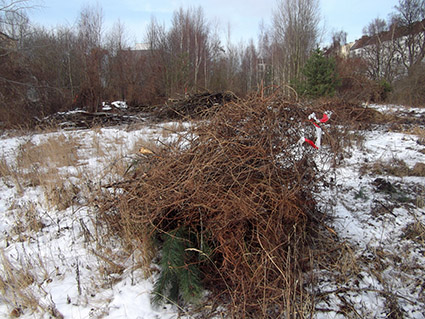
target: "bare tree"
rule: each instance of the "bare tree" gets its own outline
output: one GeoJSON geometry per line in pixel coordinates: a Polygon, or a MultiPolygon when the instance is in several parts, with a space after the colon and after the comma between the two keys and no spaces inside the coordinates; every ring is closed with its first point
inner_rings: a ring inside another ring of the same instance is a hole
{"type": "Polygon", "coordinates": [[[395,28],[388,29],[386,21],[380,18],[376,18],[363,29],[365,45],[362,51],[362,56],[365,60],[367,64],[367,70],[369,77],[373,80],[385,80],[391,83],[395,78],[399,72],[398,67],[399,62],[399,57],[396,53],[394,44],[395,34],[395,28]]]}
{"type": "Polygon", "coordinates": [[[363,34],[372,37],[378,35],[388,30],[386,21],[377,17],[370,23],[365,27],[363,29],[363,34]]]}
{"type": "Polygon", "coordinates": [[[126,49],[128,48],[125,32],[125,25],[118,20],[113,26],[110,32],[106,36],[106,45],[108,58],[106,79],[108,90],[108,99],[118,99],[123,100],[127,98],[126,90],[127,84],[125,70],[126,58],[132,58],[131,55],[125,55],[123,50],[130,51],[126,49]]]}
{"type": "Polygon", "coordinates": [[[31,1],[27,0],[0,0],[0,32],[6,33],[12,37],[15,35],[13,31],[16,27],[19,24],[23,21],[28,22],[27,14],[26,13],[30,6],[31,1]]]}
{"type": "Polygon", "coordinates": [[[119,20],[114,23],[114,24],[110,32],[107,34],[106,39],[106,46],[110,54],[114,54],[114,55],[118,52],[129,47],[127,38],[125,25],[119,20]]]}
{"type": "Polygon", "coordinates": [[[148,48],[148,52],[147,56],[148,60],[149,71],[145,71],[150,80],[149,90],[148,94],[151,95],[157,93],[161,96],[170,96],[171,92],[172,75],[174,72],[173,63],[172,61],[177,57],[173,57],[171,53],[171,48],[167,31],[164,24],[159,23],[153,15],[149,24],[147,27],[145,35],[145,42],[148,48]]]}
{"type": "Polygon", "coordinates": [[[79,36],[81,45],[85,50],[89,51],[93,48],[99,47],[101,46],[103,23],[103,10],[99,5],[95,6],[88,5],[82,9],[77,23],[78,31],[79,36]]]}
{"type": "Polygon", "coordinates": [[[347,42],[347,32],[341,30],[339,31],[333,32],[332,37],[332,43],[337,45],[340,46],[345,45],[347,42]]]}
{"type": "Polygon", "coordinates": [[[277,68],[279,57],[283,55],[278,53],[282,52],[280,49],[281,45],[274,41],[274,31],[270,27],[268,28],[263,24],[265,23],[260,23],[260,32],[258,44],[259,64],[258,77],[258,81],[259,85],[263,87],[263,93],[267,93],[272,90],[273,85],[277,85],[281,82],[276,75],[278,68],[277,68]]]}
{"type": "Polygon", "coordinates": [[[79,38],[72,28],[68,27],[59,27],[56,32],[57,42],[55,48],[62,53],[62,62],[60,75],[62,78],[62,87],[67,89],[72,102],[73,101],[77,93],[78,88],[81,87],[81,83],[83,78],[84,69],[83,62],[84,64],[83,57],[80,51],[79,44],[79,38]]]}
{"type": "Polygon", "coordinates": [[[344,47],[347,43],[347,34],[345,31],[341,30],[339,31],[333,31],[331,37],[332,42],[331,43],[329,47],[325,49],[325,54],[329,56],[330,55],[336,57],[346,57],[348,56],[348,52],[344,49],[344,47]]]}
{"type": "Polygon", "coordinates": [[[166,43],[167,39],[165,26],[158,23],[155,17],[151,17],[151,19],[150,23],[147,28],[145,38],[146,43],[147,43],[149,48],[152,52],[155,51],[164,51],[166,48],[166,43]]]}
{"type": "Polygon", "coordinates": [[[277,8],[274,12],[273,21],[275,40],[281,48],[282,57],[280,58],[281,62],[280,68],[281,80],[287,83],[292,80],[296,80],[300,78],[302,68],[318,41],[320,17],[318,0],[280,0],[277,8]]]}
{"type": "Polygon", "coordinates": [[[212,43],[215,38],[211,36],[211,28],[204,15],[202,8],[198,7],[185,10],[181,8],[174,12],[171,29],[168,33],[167,40],[168,44],[167,49],[170,55],[168,80],[172,91],[178,91],[183,89],[194,90],[201,88],[206,88],[208,84],[208,69],[213,54],[212,51],[218,49],[218,46],[212,43]]]}
{"type": "Polygon", "coordinates": [[[22,44],[23,39],[29,32],[30,26],[27,11],[35,7],[30,0],[0,0],[0,48],[6,49],[7,46],[6,54],[8,54],[11,48],[12,51],[22,44]]]}
{"type": "Polygon", "coordinates": [[[28,67],[28,57],[22,49],[22,44],[29,28],[29,20],[27,16],[27,12],[32,6],[30,0],[0,0],[0,122],[9,123],[23,122],[27,120],[34,114],[34,110],[31,106],[31,99],[35,100],[37,96],[34,86],[36,81],[31,75],[31,71],[28,67]]]}
{"type": "Polygon", "coordinates": [[[421,64],[425,56],[425,0],[399,0],[399,5],[394,7],[397,12],[393,17],[393,27],[396,28],[398,34],[394,41],[401,59],[409,74],[413,71],[413,69],[421,64]]]}
{"type": "Polygon", "coordinates": [[[230,23],[228,23],[226,33],[226,47],[225,51],[223,55],[223,60],[222,64],[224,65],[223,72],[225,73],[222,82],[221,89],[230,88],[235,91],[239,91],[236,88],[238,85],[237,75],[239,70],[240,62],[240,56],[237,45],[231,42],[232,27],[230,23]]]}
{"type": "Polygon", "coordinates": [[[107,51],[102,48],[103,15],[102,8],[98,5],[96,6],[86,6],[81,10],[78,22],[78,34],[80,50],[85,71],[79,96],[79,103],[83,106],[88,106],[91,111],[96,111],[102,99],[102,89],[105,85],[102,75],[103,67],[103,61],[107,51]]]}
{"type": "Polygon", "coordinates": [[[242,84],[242,94],[245,95],[257,88],[257,82],[258,76],[257,78],[258,66],[258,53],[256,48],[252,39],[251,39],[248,45],[242,50],[241,55],[241,73],[240,75],[242,84]]]}
{"type": "Polygon", "coordinates": [[[412,105],[423,105],[425,88],[425,79],[424,75],[425,57],[425,0],[399,0],[399,4],[395,6],[396,12],[393,17],[393,23],[392,27],[397,35],[394,40],[394,44],[397,50],[397,53],[405,70],[404,75],[398,78],[394,89],[393,96],[396,103],[400,103],[412,105]]]}

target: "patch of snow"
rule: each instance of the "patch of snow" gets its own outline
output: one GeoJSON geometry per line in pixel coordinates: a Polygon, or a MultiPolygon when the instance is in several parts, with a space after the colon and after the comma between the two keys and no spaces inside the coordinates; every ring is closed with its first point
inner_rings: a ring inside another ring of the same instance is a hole
{"type": "MultiPolygon", "coordinates": [[[[55,309],[66,318],[151,318],[166,319],[178,317],[178,309],[169,305],[156,310],[150,304],[151,279],[145,279],[142,273],[136,274],[126,271],[122,274],[101,274],[103,268],[109,265],[94,253],[97,248],[95,243],[86,240],[86,236],[94,236],[93,219],[94,214],[85,204],[83,198],[64,210],[57,210],[47,203],[43,187],[25,185],[22,194],[11,179],[6,181],[3,177],[0,182],[0,247],[6,258],[18,268],[27,268],[33,270],[34,283],[24,289],[35,297],[40,306],[36,312],[25,308],[20,318],[50,318],[49,309],[55,309]],[[25,221],[23,216],[30,206],[38,215],[44,226],[36,232],[18,231],[17,225],[25,221]]],[[[54,138],[63,137],[78,141],[78,166],[65,166],[58,168],[58,174],[65,177],[64,185],[78,185],[82,187],[94,187],[79,185],[86,182],[95,185],[105,184],[112,177],[110,169],[117,161],[130,162],[135,148],[140,144],[167,139],[174,133],[164,138],[161,133],[161,126],[153,126],[134,131],[126,131],[116,128],[103,128],[96,130],[63,131],[8,138],[2,137],[0,143],[1,159],[11,166],[15,165],[23,144],[30,142],[36,146],[54,138]]],[[[0,296],[0,317],[8,317],[14,309],[14,305],[0,296]]],[[[133,264],[124,264],[129,270],[133,264]]],[[[118,252],[121,244],[117,243],[116,248],[118,252]]],[[[120,108],[126,104],[118,104],[120,108]]]]}
{"type": "MultiPolygon", "coordinates": [[[[317,287],[320,291],[329,291],[328,302],[319,303],[318,308],[328,309],[329,312],[318,313],[316,318],[345,318],[338,313],[339,309],[352,306],[358,317],[369,318],[387,318],[391,310],[388,302],[393,301],[406,318],[425,318],[424,278],[425,274],[425,247],[407,238],[405,234],[407,225],[419,222],[425,225],[425,207],[418,205],[417,199],[424,196],[425,186],[425,177],[410,176],[402,177],[382,175],[361,170],[362,165],[376,163],[390,163],[395,160],[403,161],[411,168],[417,163],[425,163],[425,154],[418,151],[422,148],[417,142],[417,136],[407,134],[381,131],[363,132],[364,140],[363,145],[351,147],[350,154],[332,175],[335,179],[331,187],[323,187],[318,196],[323,210],[330,211],[333,218],[332,227],[342,240],[346,241],[353,251],[353,267],[361,271],[357,274],[351,274],[352,279],[341,286],[336,284],[332,278],[335,274],[322,274],[322,284],[317,287]],[[378,178],[394,187],[395,194],[379,190],[376,184],[378,178]]],[[[346,273],[341,275],[349,277],[346,273]]]]}
{"type": "Polygon", "coordinates": [[[127,109],[128,107],[127,103],[124,101],[115,101],[110,104],[116,108],[121,109],[127,109]]]}

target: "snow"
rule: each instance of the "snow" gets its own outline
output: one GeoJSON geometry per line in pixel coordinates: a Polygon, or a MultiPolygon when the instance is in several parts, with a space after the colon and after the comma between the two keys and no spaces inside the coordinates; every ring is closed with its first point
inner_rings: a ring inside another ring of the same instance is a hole
{"type": "Polygon", "coordinates": [[[119,109],[124,109],[128,108],[127,103],[124,101],[115,101],[110,104],[119,109]]]}
{"type": "MultiPolygon", "coordinates": [[[[87,203],[90,188],[118,179],[119,175],[114,168],[120,164],[125,168],[131,163],[140,147],[160,140],[170,141],[176,138],[176,134],[167,132],[167,127],[175,127],[176,122],[142,127],[134,131],[118,127],[54,132],[13,137],[0,137],[1,161],[16,169],[23,145],[30,142],[37,147],[52,139],[74,140],[77,150],[77,164],[57,167],[57,171],[65,186],[80,185],[79,199],[67,208],[59,209],[48,202],[43,185],[24,184],[21,191],[11,176],[0,178],[0,256],[0,267],[5,268],[7,259],[19,272],[28,271],[33,278],[33,282],[19,289],[39,302],[33,309],[23,308],[21,318],[49,318],[56,311],[66,318],[104,318],[165,319],[182,317],[176,306],[167,305],[158,309],[153,307],[150,302],[153,279],[134,266],[139,260],[137,251],[131,254],[125,252],[119,239],[109,238],[107,244],[96,238],[94,226],[95,212],[87,203]],[[45,226],[37,228],[26,220],[32,211],[45,226]],[[107,259],[123,268],[114,270],[107,259]],[[19,228],[22,223],[28,228],[19,228]]],[[[352,252],[353,262],[347,262],[346,273],[316,269],[315,274],[320,280],[314,291],[327,296],[316,305],[322,310],[316,313],[314,318],[347,318],[339,310],[350,305],[358,318],[388,318],[389,300],[394,300],[406,318],[425,318],[424,280],[425,250],[423,244],[406,236],[407,227],[415,223],[425,224],[425,208],[417,203],[424,197],[425,177],[379,175],[361,168],[374,163],[390,163],[395,160],[404,161],[410,169],[417,163],[425,163],[425,155],[416,135],[387,131],[383,128],[374,131],[356,132],[363,136],[363,142],[346,150],[343,162],[332,175],[335,179],[316,194],[322,209],[333,217],[327,226],[340,236],[342,247],[352,252]],[[381,178],[395,187],[407,200],[402,202],[389,193],[377,190],[376,179],[381,178]]],[[[0,317],[8,317],[17,306],[9,295],[1,294],[0,299],[0,317]]],[[[405,112],[415,117],[423,116],[423,109],[406,109],[396,106],[374,106],[380,112],[405,112]]],[[[125,108],[127,104],[115,102],[110,104],[118,108],[125,108]]],[[[55,163],[40,163],[40,169],[51,166],[55,163]]],[[[326,162],[318,167],[329,167],[326,162]]],[[[325,146],[319,152],[327,152],[325,146]]],[[[7,277],[4,271],[0,279],[7,277]]],[[[180,125],[184,129],[188,124],[180,125]]]]}
{"type": "Polygon", "coordinates": [[[425,113],[425,108],[415,108],[413,107],[407,108],[401,105],[390,105],[392,104],[385,105],[377,104],[373,104],[368,106],[369,107],[377,110],[381,112],[382,113],[396,113],[409,114],[410,116],[417,117],[422,117],[425,113]]]}
{"type": "Polygon", "coordinates": [[[113,107],[119,109],[127,109],[128,107],[127,103],[124,101],[115,101],[109,104],[108,104],[105,102],[102,103],[102,111],[109,111],[113,109],[113,107]]]}
{"type": "MultiPolygon", "coordinates": [[[[406,318],[425,318],[424,278],[425,272],[425,248],[422,242],[413,241],[405,235],[407,226],[418,222],[425,226],[425,210],[423,203],[425,188],[425,177],[380,175],[369,170],[362,171],[362,166],[375,163],[380,163],[388,165],[402,161],[411,169],[418,163],[425,163],[424,147],[418,143],[418,137],[414,135],[386,131],[384,127],[376,130],[363,132],[364,142],[359,146],[354,146],[348,151],[349,155],[335,173],[336,179],[335,184],[328,188],[323,187],[317,197],[322,203],[322,209],[330,211],[334,221],[330,225],[353,252],[350,269],[359,273],[347,275],[344,285],[338,284],[331,278],[337,274],[323,274],[323,282],[316,290],[331,292],[344,287],[346,292],[329,293],[328,301],[317,304],[318,308],[327,308],[329,312],[318,313],[316,318],[346,318],[339,314],[339,309],[349,305],[358,316],[364,318],[387,318],[391,312],[388,301],[395,300],[398,308],[406,318]],[[377,183],[391,183],[395,190],[395,194],[378,190],[377,183]],[[325,204],[322,199],[331,199],[331,203],[325,204]]],[[[394,112],[394,108],[383,106],[379,108],[382,112],[394,112]]]]}
{"type": "MultiPolygon", "coordinates": [[[[34,277],[34,283],[21,290],[37,299],[38,305],[33,309],[23,308],[22,318],[49,318],[52,313],[51,309],[55,309],[66,318],[177,318],[178,311],[173,305],[158,309],[153,309],[150,303],[150,292],[152,288],[152,278],[144,279],[143,274],[126,271],[121,274],[106,271],[108,264],[92,252],[99,248],[93,240],[87,240],[86,236],[94,236],[93,220],[94,212],[85,203],[85,198],[80,199],[81,205],[68,207],[63,211],[53,207],[47,202],[45,192],[41,186],[27,187],[21,193],[11,179],[2,178],[0,185],[0,251],[17,270],[29,269],[30,275],[34,277]],[[24,221],[22,215],[31,204],[45,226],[41,229],[30,232],[26,229],[17,231],[17,225],[24,221]],[[99,270],[106,270],[102,275],[99,270]]],[[[128,131],[121,128],[103,128],[96,130],[82,130],[54,132],[17,137],[3,137],[0,141],[1,158],[12,167],[16,167],[21,148],[29,142],[36,146],[56,138],[64,137],[68,140],[78,141],[78,165],[58,167],[58,173],[62,175],[64,184],[90,183],[96,185],[104,183],[111,172],[111,159],[120,160],[126,165],[135,157],[134,150],[139,145],[175,138],[172,133],[164,136],[161,132],[164,125],[174,126],[179,124],[170,123],[128,131]]],[[[0,317],[8,317],[17,306],[13,304],[13,298],[0,296],[0,317]]],[[[127,270],[134,265],[129,261],[135,256],[125,256],[121,261],[127,270]]],[[[115,249],[119,251],[120,244],[117,240],[115,249]]],[[[120,253],[109,252],[112,258],[120,253]]],[[[4,264],[4,258],[0,265],[0,269],[4,264]]]]}

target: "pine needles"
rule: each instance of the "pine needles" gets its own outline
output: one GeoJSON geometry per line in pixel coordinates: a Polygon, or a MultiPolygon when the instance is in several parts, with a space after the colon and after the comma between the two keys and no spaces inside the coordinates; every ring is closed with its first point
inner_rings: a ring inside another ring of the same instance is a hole
{"type": "Polygon", "coordinates": [[[195,260],[196,255],[186,249],[193,245],[189,238],[191,233],[184,226],[168,233],[163,234],[164,240],[161,253],[161,272],[159,277],[155,284],[153,294],[153,301],[156,305],[160,303],[165,299],[177,303],[181,298],[185,302],[190,303],[194,303],[198,301],[203,290],[200,278],[200,271],[195,260]]]}

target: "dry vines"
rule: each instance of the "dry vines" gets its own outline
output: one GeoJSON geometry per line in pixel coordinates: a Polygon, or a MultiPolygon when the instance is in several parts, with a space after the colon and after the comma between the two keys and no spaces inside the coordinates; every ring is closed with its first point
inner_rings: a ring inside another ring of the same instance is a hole
{"type": "Polygon", "coordinates": [[[225,293],[235,318],[275,318],[285,313],[287,318],[301,317],[313,308],[313,303],[303,292],[302,272],[310,268],[323,214],[316,211],[312,191],[317,182],[319,173],[312,159],[314,150],[308,146],[298,147],[297,140],[313,126],[303,122],[311,111],[296,105],[283,102],[277,98],[263,99],[255,98],[245,102],[238,101],[225,105],[218,113],[186,135],[180,141],[166,147],[159,153],[149,158],[149,170],[140,169],[129,181],[119,184],[124,190],[123,195],[103,207],[103,214],[114,230],[118,230],[128,238],[158,237],[164,233],[169,234],[182,227],[187,228],[196,239],[190,248],[209,258],[190,261],[198,263],[202,273],[203,285],[217,297],[225,293]]]}

